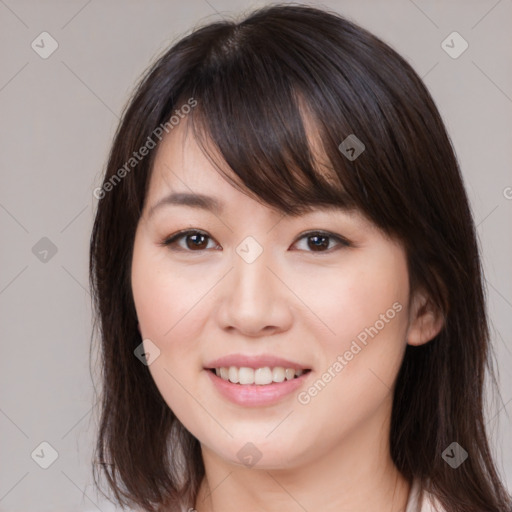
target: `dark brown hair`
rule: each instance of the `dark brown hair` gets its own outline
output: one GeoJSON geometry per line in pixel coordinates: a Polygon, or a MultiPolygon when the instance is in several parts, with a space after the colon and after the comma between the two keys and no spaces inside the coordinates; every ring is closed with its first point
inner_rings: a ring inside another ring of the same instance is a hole
{"type": "Polygon", "coordinates": [[[152,511],[193,506],[204,471],[199,442],[184,427],[163,400],[147,368],[133,354],[141,342],[130,282],[134,235],[142,211],[156,150],[152,150],[131,169],[125,166],[135,152],[153,138],[158,127],[167,126],[173,113],[192,98],[197,104],[186,117],[205,150],[209,144],[234,173],[227,178],[242,191],[285,213],[300,213],[317,204],[336,204],[359,210],[384,232],[402,243],[407,255],[411,292],[423,288],[445,320],[443,330],[431,341],[419,347],[408,346],[396,381],[391,423],[390,444],[393,463],[410,482],[415,477],[451,512],[501,512],[512,509],[511,500],[498,475],[490,451],[483,414],[485,374],[493,372],[479,254],[474,225],[456,157],[437,108],[422,81],[409,64],[385,43],[340,15],[311,7],[287,4],[260,9],[239,22],[223,20],[197,29],[168,49],[145,74],[124,113],[110,153],[90,242],[90,280],[100,341],[101,373],[101,412],[94,473],[100,468],[118,502],[152,511]],[[468,452],[469,458],[455,470],[444,461],[441,454],[454,440],[468,452]],[[338,145],[353,133],[366,147],[354,161],[344,156],[338,145]],[[311,133],[321,145],[322,166],[312,147],[311,133]]]}

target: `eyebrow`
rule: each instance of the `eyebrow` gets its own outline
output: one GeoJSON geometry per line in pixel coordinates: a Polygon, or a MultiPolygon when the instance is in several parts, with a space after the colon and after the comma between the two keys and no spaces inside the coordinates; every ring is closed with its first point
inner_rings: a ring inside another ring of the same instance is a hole
{"type": "Polygon", "coordinates": [[[223,208],[222,204],[214,197],[202,194],[179,192],[181,193],[171,193],[163,198],[150,208],[148,214],[148,218],[152,216],[156,210],[164,206],[174,205],[191,207],[208,210],[216,214],[220,214],[223,208]]]}
{"type": "MultiPolygon", "coordinates": [[[[210,211],[217,215],[220,215],[224,207],[223,203],[214,197],[198,193],[174,192],[164,197],[151,207],[148,213],[148,219],[158,210],[165,206],[185,206],[210,211]]],[[[342,204],[339,205],[329,204],[310,206],[305,206],[304,211],[293,214],[285,214],[285,216],[292,217],[298,217],[315,210],[326,211],[342,211],[347,213],[351,210],[342,204]]]]}

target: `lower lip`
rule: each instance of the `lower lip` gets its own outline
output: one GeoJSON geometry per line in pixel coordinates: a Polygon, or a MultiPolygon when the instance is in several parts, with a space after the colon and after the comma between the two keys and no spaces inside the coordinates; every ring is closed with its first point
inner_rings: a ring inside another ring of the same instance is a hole
{"type": "Polygon", "coordinates": [[[205,370],[216,388],[224,397],[239,405],[246,406],[260,406],[269,405],[277,402],[283,397],[290,394],[301,386],[312,371],[307,372],[296,378],[278,383],[274,383],[266,385],[255,385],[257,384],[248,385],[234,384],[219,377],[213,372],[209,370],[205,370]]]}

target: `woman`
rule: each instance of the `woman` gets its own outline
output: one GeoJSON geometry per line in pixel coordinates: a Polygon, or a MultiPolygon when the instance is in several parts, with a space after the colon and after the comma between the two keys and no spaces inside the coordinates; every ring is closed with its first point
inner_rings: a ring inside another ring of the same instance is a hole
{"type": "Polygon", "coordinates": [[[101,337],[103,370],[102,413],[96,455],[117,501],[149,511],[314,510],[511,511],[511,500],[499,478],[490,453],[483,415],[483,388],[490,347],[475,230],[456,157],[434,102],[414,70],[385,43],[338,15],[311,7],[284,5],[258,10],[240,22],[218,22],[196,30],[169,49],[145,75],[125,112],[115,139],[102,187],[94,192],[99,202],[91,240],[90,273],[101,337]]]}

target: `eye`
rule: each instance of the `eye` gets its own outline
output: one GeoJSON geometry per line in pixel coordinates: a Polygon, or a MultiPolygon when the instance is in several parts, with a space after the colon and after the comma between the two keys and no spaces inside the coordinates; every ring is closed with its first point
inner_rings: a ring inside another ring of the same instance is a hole
{"type": "MultiPolygon", "coordinates": [[[[172,250],[180,250],[192,252],[199,252],[206,249],[211,249],[216,247],[208,247],[208,240],[213,243],[213,239],[205,232],[197,230],[185,230],[174,234],[162,242],[161,245],[166,246],[170,246],[172,250]],[[185,245],[179,243],[184,240],[185,245]]],[[[306,248],[301,249],[307,252],[330,252],[333,248],[331,242],[335,242],[334,246],[339,245],[347,247],[351,246],[351,243],[343,237],[329,232],[321,231],[311,231],[301,235],[295,245],[302,240],[306,240],[306,248]]]]}
{"type": "Polygon", "coordinates": [[[306,240],[306,247],[311,250],[304,249],[309,252],[331,252],[332,246],[330,246],[330,241],[335,241],[339,245],[347,247],[351,246],[351,243],[343,237],[329,232],[321,231],[311,231],[301,235],[298,241],[306,240]]]}
{"type": "Polygon", "coordinates": [[[201,231],[195,230],[185,230],[174,234],[162,242],[162,245],[167,246],[171,246],[172,250],[180,250],[197,252],[208,248],[208,240],[212,240],[209,235],[201,231]],[[177,242],[183,239],[185,240],[185,247],[177,242]]]}

